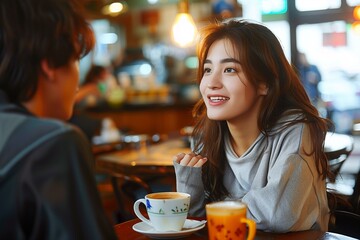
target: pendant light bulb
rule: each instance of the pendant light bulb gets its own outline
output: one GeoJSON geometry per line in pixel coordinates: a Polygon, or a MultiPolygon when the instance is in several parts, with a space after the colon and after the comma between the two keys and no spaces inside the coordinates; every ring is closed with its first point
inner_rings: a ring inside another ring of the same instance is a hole
{"type": "Polygon", "coordinates": [[[174,43],[181,47],[189,47],[195,44],[195,41],[197,33],[197,29],[192,17],[189,13],[189,5],[188,0],[180,0],[179,5],[179,9],[178,13],[175,18],[174,24],[173,24],[171,33],[172,35],[172,39],[174,43]]]}

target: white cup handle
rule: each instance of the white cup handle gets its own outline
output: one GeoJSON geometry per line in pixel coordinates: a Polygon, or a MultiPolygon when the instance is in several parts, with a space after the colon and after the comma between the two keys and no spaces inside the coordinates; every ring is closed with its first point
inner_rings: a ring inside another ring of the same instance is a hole
{"type": "Polygon", "coordinates": [[[144,199],[139,199],[134,203],[133,208],[133,209],[137,217],[145,223],[148,224],[148,225],[153,227],[153,226],[150,221],[150,219],[149,221],[146,217],[145,218],[142,214],[139,209],[140,204],[143,203],[146,207],[146,200],[144,199]]]}

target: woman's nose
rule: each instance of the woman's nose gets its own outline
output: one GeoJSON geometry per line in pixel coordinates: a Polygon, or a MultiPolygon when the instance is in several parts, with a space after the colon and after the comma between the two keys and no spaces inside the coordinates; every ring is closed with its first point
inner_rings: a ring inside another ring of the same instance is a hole
{"type": "Polygon", "coordinates": [[[222,75],[216,72],[213,73],[213,74],[209,76],[209,80],[207,86],[208,88],[213,89],[218,89],[222,87],[221,76],[222,75]]]}

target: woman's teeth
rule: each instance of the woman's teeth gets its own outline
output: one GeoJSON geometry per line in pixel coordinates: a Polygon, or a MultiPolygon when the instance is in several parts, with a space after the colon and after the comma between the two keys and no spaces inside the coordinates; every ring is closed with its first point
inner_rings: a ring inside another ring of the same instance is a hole
{"type": "Polygon", "coordinates": [[[213,102],[217,102],[224,101],[228,100],[230,98],[224,97],[210,97],[209,99],[213,102]]]}

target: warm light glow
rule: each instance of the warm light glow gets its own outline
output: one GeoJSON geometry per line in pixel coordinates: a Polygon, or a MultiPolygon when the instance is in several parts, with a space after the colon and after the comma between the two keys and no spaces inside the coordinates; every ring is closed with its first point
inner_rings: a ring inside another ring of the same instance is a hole
{"type": "Polygon", "coordinates": [[[112,3],[109,5],[109,9],[110,13],[118,13],[122,11],[123,9],[123,4],[119,2],[115,2],[113,3],[112,3]]]}
{"type": "Polygon", "coordinates": [[[114,2],[108,5],[105,5],[102,9],[102,13],[106,15],[115,16],[116,16],[125,11],[126,5],[125,5],[121,2],[114,2]]]}
{"type": "Polygon", "coordinates": [[[354,21],[356,22],[352,23],[352,28],[355,33],[360,35],[360,21],[354,21]]]}
{"type": "Polygon", "coordinates": [[[172,35],[173,41],[177,44],[182,47],[188,47],[192,45],[194,45],[197,32],[196,26],[190,14],[186,13],[178,13],[175,19],[174,26],[173,24],[172,31],[172,35]]]}
{"type": "Polygon", "coordinates": [[[356,20],[360,20],[360,6],[356,6],[353,11],[353,16],[355,19],[356,20]]]}

